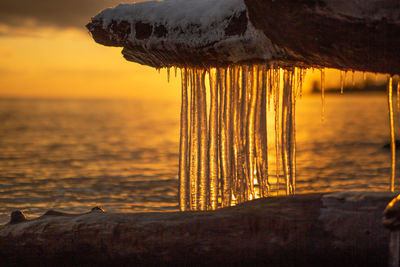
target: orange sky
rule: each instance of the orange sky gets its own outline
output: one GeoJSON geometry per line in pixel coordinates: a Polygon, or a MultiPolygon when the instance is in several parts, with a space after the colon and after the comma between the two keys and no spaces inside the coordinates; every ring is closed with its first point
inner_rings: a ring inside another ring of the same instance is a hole
{"type": "Polygon", "coordinates": [[[124,60],[121,54],[121,48],[105,47],[95,43],[84,26],[88,21],[102,9],[121,3],[134,1],[120,0],[81,0],[57,1],[43,0],[39,2],[28,0],[13,1],[9,0],[1,0],[0,5],[0,97],[79,98],[141,98],[180,99],[180,80],[172,75],[170,83],[167,82],[167,75],[165,70],[160,74],[154,69],[124,60]]]}
{"type": "MultiPolygon", "coordinates": [[[[159,74],[155,69],[126,61],[120,53],[121,48],[105,47],[95,43],[84,27],[91,17],[96,15],[98,11],[121,2],[133,2],[125,0],[81,0],[57,1],[43,0],[39,2],[28,0],[13,1],[9,0],[4,0],[0,4],[0,97],[83,98],[151,98],[176,100],[180,98],[180,78],[174,78],[173,74],[168,84],[165,70],[159,74]],[[80,12],[75,13],[75,9],[81,7],[80,12]]],[[[328,71],[327,76],[327,87],[339,82],[338,75],[328,71]]],[[[311,80],[319,79],[319,70],[313,74],[309,71],[307,84],[311,84],[311,80]]]]}
{"type": "Polygon", "coordinates": [[[179,98],[180,80],[172,77],[170,83],[167,82],[166,71],[159,73],[154,69],[124,60],[120,52],[122,48],[114,48],[106,47],[96,44],[86,32],[74,29],[58,32],[53,29],[38,29],[34,36],[0,36],[0,97],[85,97],[142,98],[153,98],[174,99],[179,98]]]}

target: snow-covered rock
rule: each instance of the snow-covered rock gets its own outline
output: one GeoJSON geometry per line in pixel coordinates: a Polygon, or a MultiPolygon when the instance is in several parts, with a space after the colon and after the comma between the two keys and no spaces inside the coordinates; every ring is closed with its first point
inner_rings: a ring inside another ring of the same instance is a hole
{"type": "Polygon", "coordinates": [[[281,66],[302,66],[327,67],[396,74],[400,73],[400,6],[397,0],[320,0],[304,1],[282,0],[267,1],[259,0],[168,0],[160,2],[155,1],[126,4],[105,10],[93,18],[87,27],[97,42],[106,45],[123,47],[123,55],[128,60],[155,67],[186,66],[202,67],[249,63],[275,63],[281,66]]]}

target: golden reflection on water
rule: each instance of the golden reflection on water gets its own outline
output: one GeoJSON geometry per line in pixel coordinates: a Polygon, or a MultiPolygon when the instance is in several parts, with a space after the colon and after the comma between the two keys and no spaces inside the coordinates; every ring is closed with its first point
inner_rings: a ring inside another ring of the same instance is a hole
{"type": "MultiPolygon", "coordinates": [[[[2,127],[0,134],[0,223],[7,222],[10,211],[22,208],[30,217],[41,215],[48,209],[53,208],[69,212],[85,212],[95,205],[103,205],[108,212],[177,210],[179,131],[179,103],[161,103],[109,100],[90,101],[70,100],[0,100],[0,120],[2,127]]],[[[382,147],[390,141],[387,116],[387,96],[383,93],[355,94],[347,92],[345,86],[343,95],[326,92],[325,122],[321,123],[321,95],[305,95],[297,101],[296,119],[297,151],[297,170],[296,193],[302,193],[347,190],[361,190],[378,191],[387,190],[391,163],[389,150],[382,147]]],[[[274,147],[275,131],[268,131],[269,180],[271,184],[278,184],[278,178],[284,182],[283,176],[276,175],[276,151],[274,147]]],[[[259,183],[253,179],[254,189],[251,198],[260,197],[259,183]]],[[[268,129],[274,129],[274,113],[268,113],[268,129]]],[[[399,119],[398,112],[394,111],[394,119],[396,126],[399,119]]],[[[284,185],[278,191],[285,195],[284,185]]],[[[233,203],[238,202],[232,194],[233,203]]],[[[326,80],[329,85],[328,70],[326,80]]],[[[275,108],[272,101],[270,108],[275,108]]]]}
{"type": "Polygon", "coordinates": [[[179,123],[177,117],[176,103],[123,100],[17,100],[5,99],[0,101],[0,120],[2,127],[0,134],[0,223],[7,222],[10,211],[21,208],[30,216],[39,216],[49,209],[56,209],[69,212],[87,212],[92,206],[101,205],[108,211],[142,211],[177,210],[177,185],[176,176],[178,153],[179,123]]]}

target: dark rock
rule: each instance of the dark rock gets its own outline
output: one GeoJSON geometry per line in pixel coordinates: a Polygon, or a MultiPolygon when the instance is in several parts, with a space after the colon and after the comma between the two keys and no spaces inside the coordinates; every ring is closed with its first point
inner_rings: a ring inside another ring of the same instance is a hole
{"type": "Polygon", "coordinates": [[[91,212],[97,212],[104,213],[104,209],[102,207],[98,206],[97,206],[93,208],[92,207],[91,212]]]}
{"type": "Polygon", "coordinates": [[[26,216],[21,211],[17,210],[18,211],[13,211],[11,214],[10,224],[16,224],[27,221],[26,216]]]}

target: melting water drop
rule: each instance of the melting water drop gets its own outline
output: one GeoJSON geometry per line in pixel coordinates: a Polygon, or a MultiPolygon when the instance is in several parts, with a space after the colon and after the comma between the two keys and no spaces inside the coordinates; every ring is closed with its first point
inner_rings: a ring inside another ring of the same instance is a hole
{"type": "Polygon", "coordinates": [[[182,69],[181,72],[182,89],[181,104],[181,116],[180,139],[180,147],[179,170],[179,195],[181,196],[179,200],[180,209],[183,211],[190,209],[190,205],[189,200],[190,196],[189,181],[189,174],[187,169],[188,163],[188,158],[187,154],[188,146],[188,91],[188,78],[187,69],[182,69]]]}
{"type": "Polygon", "coordinates": [[[340,71],[340,93],[343,94],[344,85],[345,79],[344,74],[345,76],[345,72],[344,71],[340,71]]]}

